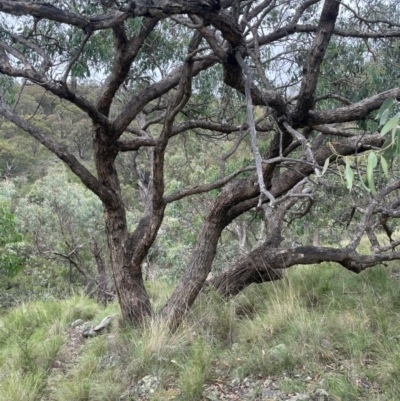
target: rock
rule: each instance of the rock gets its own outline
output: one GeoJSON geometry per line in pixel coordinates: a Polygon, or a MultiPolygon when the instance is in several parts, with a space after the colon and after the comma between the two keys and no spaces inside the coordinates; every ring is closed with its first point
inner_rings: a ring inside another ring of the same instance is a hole
{"type": "Polygon", "coordinates": [[[78,319],[74,321],[70,326],[72,328],[78,327],[79,326],[83,324],[84,324],[84,320],[80,319],[78,319]]]}
{"type": "Polygon", "coordinates": [[[82,333],[82,336],[86,338],[95,336],[96,335],[96,331],[95,333],[93,326],[89,326],[91,327],[85,329],[82,333]]]}
{"type": "Polygon", "coordinates": [[[159,378],[155,376],[148,375],[143,377],[143,378],[139,380],[133,391],[135,394],[142,397],[148,395],[153,394],[160,385],[161,383],[159,378]]]}
{"type": "Polygon", "coordinates": [[[329,394],[323,389],[316,389],[312,396],[312,400],[315,401],[328,401],[329,397],[329,394]]]}
{"type": "Polygon", "coordinates": [[[236,387],[240,385],[240,380],[239,378],[235,378],[231,381],[230,386],[232,387],[236,387]]]}
{"type": "Polygon", "coordinates": [[[98,334],[111,323],[112,320],[115,315],[111,315],[104,318],[99,325],[95,326],[96,327],[92,326],[83,330],[82,336],[86,338],[91,337],[92,337],[98,334]]]}
{"type": "Polygon", "coordinates": [[[95,327],[94,326],[94,331],[97,332],[101,331],[103,329],[109,325],[112,320],[114,316],[115,315],[112,315],[105,317],[101,322],[100,324],[95,327]]]}

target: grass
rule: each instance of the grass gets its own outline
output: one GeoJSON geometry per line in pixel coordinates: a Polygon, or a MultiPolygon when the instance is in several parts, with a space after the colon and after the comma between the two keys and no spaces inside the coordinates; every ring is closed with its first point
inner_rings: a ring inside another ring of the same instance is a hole
{"type": "MultiPolygon", "coordinates": [[[[214,293],[200,297],[182,326],[173,335],[158,321],[151,321],[141,329],[119,328],[116,320],[108,332],[100,336],[85,340],[74,358],[61,372],[54,368],[69,348],[68,332],[71,323],[78,318],[98,323],[104,316],[118,312],[117,304],[105,309],[89,299],[76,296],[64,301],[51,300],[26,304],[11,310],[0,319],[0,400],[19,401],[25,400],[72,401],[134,400],[146,394],[148,400],[201,400],[205,386],[215,383],[229,383],[235,379],[239,381],[249,377],[254,379],[255,394],[261,394],[258,379],[274,378],[279,384],[280,390],[289,393],[312,393],[317,389],[325,389],[334,400],[400,400],[399,380],[400,376],[400,284],[390,276],[390,272],[400,268],[395,263],[388,268],[375,267],[357,276],[333,264],[325,263],[317,266],[303,266],[290,269],[285,279],[279,282],[252,286],[236,297],[227,302],[214,293]],[[141,378],[154,378],[155,385],[145,394],[140,393],[141,378]]],[[[172,289],[164,284],[151,283],[150,293],[156,294],[156,303],[161,305],[162,301],[172,289]]]]}

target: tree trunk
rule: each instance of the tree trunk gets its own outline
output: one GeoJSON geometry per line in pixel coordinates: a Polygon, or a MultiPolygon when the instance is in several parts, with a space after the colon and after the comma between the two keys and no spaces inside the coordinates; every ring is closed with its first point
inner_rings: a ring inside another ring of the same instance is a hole
{"type": "Polygon", "coordinates": [[[146,318],[152,314],[151,305],[144,283],[140,264],[135,264],[132,260],[132,252],[129,252],[128,241],[128,237],[126,229],[125,215],[121,216],[121,211],[106,211],[105,216],[107,231],[108,242],[111,258],[111,263],[115,285],[121,310],[122,318],[123,322],[129,322],[137,324],[141,324],[146,318]]]}
{"type": "Polygon", "coordinates": [[[114,280],[122,315],[122,321],[135,324],[141,324],[152,312],[150,301],[144,285],[141,268],[141,263],[143,259],[134,258],[134,246],[139,244],[131,241],[127,227],[125,208],[122,198],[120,185],[115,164],[115,159],[117,152],[110,140],[111,133],[104,131],[103,127],[95,124],[93,128],[93,133],[94,153],[98,177],[102,184],[111,189],[113,193],[113,199],[107,204],[103,203],[105,212],[104,215],[107,237],[114,280]]]}
{"type": "Polygon", "coordinates": [[[95,241],[93,245],[93,253],[95,258],[97,269],[97,302],[102,303],[105,307],[107,304],[107,298],[108,300],[107,291],[107,276],[106,267],[104,259],[101,254],[101,251],[96,241],[95,241]]]}
{"type": "Polygon", "coordinates": [[[203,286],[210,271],[216,252],[218,241],[223,228],[223,225],[207,221],[203,225],[200,235],[190,261],[186,269],[183,277],[161,312],[161,316],[168,324],[172,330],[176,329],[180,324],[186,311],[190,308],[203,286]]]}

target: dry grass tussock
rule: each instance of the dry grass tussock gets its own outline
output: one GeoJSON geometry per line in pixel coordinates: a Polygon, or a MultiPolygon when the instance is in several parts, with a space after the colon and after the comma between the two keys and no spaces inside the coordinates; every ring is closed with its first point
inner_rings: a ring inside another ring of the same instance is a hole
{"type": "MultiPolygon", "coordinates": [[[[96,337],[77,341],[71,330],[81,331],[84,327],[71,328],[71,323],[82,318],[86,324],[97,324],[104,316],[118,312],[117,304],[105,309],[88,299],[76,296],[64,301],[49,301],[24,304],[0,318],[0,400],[14,401],[125,400],[229,400],[236,394],[241,399],[263,400],[268,399],[312,399],[319,390],[330,400],[400,400],[400,375],[400,282],[393,278],[400,270],[400,265],[372,268],[357,276],[333,264],[326,263],[321,265],[297,267],[290,270],[283,281],[250,287],[242,294],[228,301],[213,293],[200,297],[182,326],[173,334],[155,319],[140,329],[130,327],[120,328],[116,318],[107,332],[96,337]]],[[[157,292],[157,303],[162,301],[172,289],[164,284],[150,283],[149,292],[157,292]]]]}

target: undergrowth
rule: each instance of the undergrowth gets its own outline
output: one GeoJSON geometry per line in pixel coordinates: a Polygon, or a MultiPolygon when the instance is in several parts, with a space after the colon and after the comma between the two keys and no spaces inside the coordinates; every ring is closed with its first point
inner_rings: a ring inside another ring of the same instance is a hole
{"type": "MultiPolygon", "coordinates": [[[[334,264],[324,263],[317,266],[303,266],[290,269],[283,281],[252,286],[228,302],[212,292],[200,297],[179,329],[172,335],[166,327],[154,320],[139,329],[118,326],[118,317],[106,333],[83,341],[75,359],[61,370],[53,369],[70,348],[68,335],[71,323],[78,318],[90,324],[97,324],[104,316],[118,312],[118,305],[111,305],[105,309],[89,299],[76,296],[64,301],[52,301],[28,303],[8,312],[0,321],[0,400],[15,401],[90,401],[133,400],[145,397],[150,400],[202,400],[205,386],[214,383],[241,381],[247,377],[268,378],[272,377],[279,381],[279,388],[287,393],[311,393],[317,389],[325,389],[333,400],[400,400],[399,380],[400,376],[400,282],[391,276],[400,268],[394,264],[387,268],[379,267],[369,269],[359,275],[355,275],[334,264]],[[140,393],[140,382],[152,377],[156,383],[147,394],[140,393]]],[[[159,306],[172,289],[164,284],[150,283],[149,293],[154,292],[159,306]]]]}

